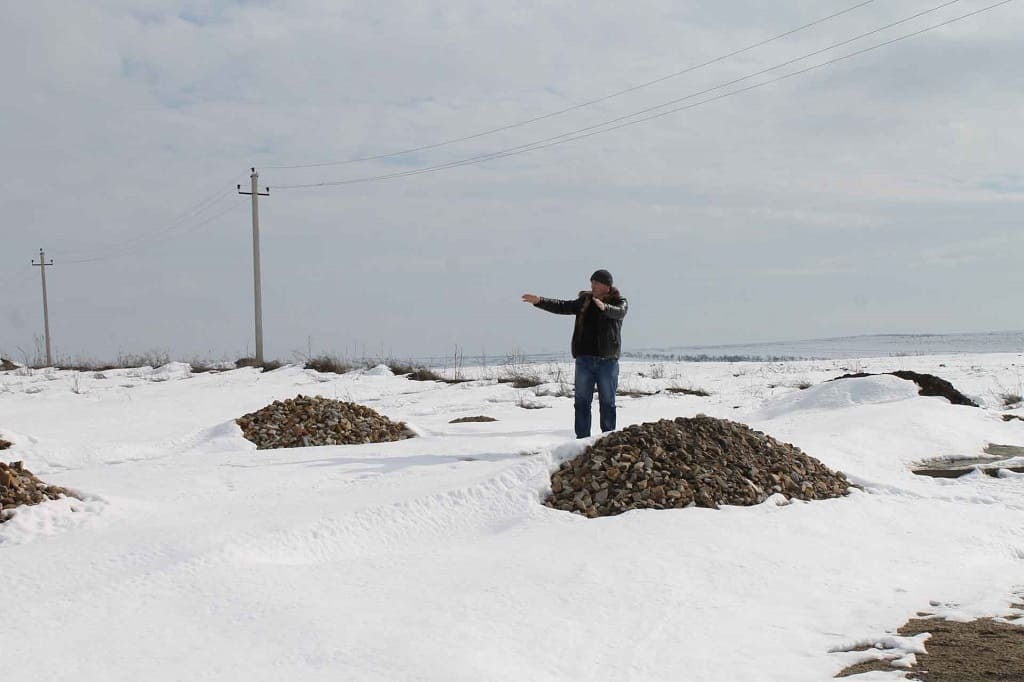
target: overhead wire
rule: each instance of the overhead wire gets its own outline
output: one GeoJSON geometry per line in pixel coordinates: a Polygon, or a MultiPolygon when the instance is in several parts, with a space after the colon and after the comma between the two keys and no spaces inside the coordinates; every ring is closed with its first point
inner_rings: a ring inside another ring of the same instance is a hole
{"type": "MultiPolygon", "coordinates": [[[[164,237],[182,229],[188,230],[189,225],[195,220],[207,214],[235,190],[234,186],[230,188],[224,188],[222,183],[217,183],[221,188],[192,204],[179,214],[174,220],[158,229],[144,233],[130,236],[116,245],[117,252],[122,250],[151,242],[165,241],[164,237]]],[[[105,260],[107,256],[94,247],[88,250],[54,251],[54,256],[66,263],[91,262],[95,260],[105,260]]],[[[237,175],[230,179],[237,180],[237,175]]]]}
{"type": "Polygon", "coordinates": [[[771,79],[684,106],[637,118],[643,114],[720,89],[774,70],[876,33],[953,4],[961,0],[951,0],[936,7],[853,38],[714,87],[600,123],[521,145],[439,164],[392,173],[313,183],[277,184],[274,189],[282,190],[340,186],[393,179],[440,171],[518,155],[586,138],[642,123],[757,89],[841,62],[978,15],[1014,1],[1005,0],[927,27],[897,37],[872,46],[771,79]]]}
{"type": "Polygon", "coordinates": [[[387,153],[335,161],[285,165],[263,165],[262,168],[270,170],[298,169],[345,165],[361,162],[385,159],[431,150],[450,145],[483,137],[552,118],[600,103],[646,88],[718,63],[790,36],[849,13],[872,3],[876,0],[867,0],[839,11],[731,52],[663,76],[619,90],[615,92],[538,116],[439,142],[387,153]]]}
{"type": "Polygon", "coordinates": [[[137,254],[155,244],[164,242],[174,237],[192,233],[232,211],[244,206],[246,202],[238,202],[229,204],[218,212],[205,216],[203,220],[187,227],[177,234],[166,233],[146,242],[95,257],[75,259],[65,259],[60,262],[63,264],[80,264],[97,262],[115,259],[137,254]]]}

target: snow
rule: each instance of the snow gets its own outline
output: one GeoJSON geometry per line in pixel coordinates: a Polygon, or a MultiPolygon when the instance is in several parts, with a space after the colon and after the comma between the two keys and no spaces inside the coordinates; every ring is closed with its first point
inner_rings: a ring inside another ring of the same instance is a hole
{"type": "MultiPolygon", "coordinates": [[[[183,365],[92,373],[23,370],[0,374],[0,434],[15,444],[5,459],[20,459],[45,481],[81,491],[84,501],[60,500],[20,510],[0,528],[0,566],[4,596],[0,659],[5,679],[300,680],[825,680],[850,663],[881,655],[907,663],[928,647],[925,638],[897,638],[894,630],[919,611],[960,618],[1008,614],[1024,587],[1024,474],[932,480],[909,472],[913,463],[936,456],[978,457],[987,443],[1024,445],[1024,421],[1003,422],[1000,394],[1024,361],[1017,353],[778,363],[674,363],[622,362],[622,383],[643,392],[683,386],[708,389],[710,398],[665,393],[619,400],[619,425],[701,413],[741,421],[798,446],[863,487],[842,500],[787,503],[775,496],[757,507],[634,512],[594,521],[542,507],[552,469],[587,445],[572,438],[572,400],[558,390],[571,367],[553,364],[531,367],[548,382],[533,391],[496,382],[501,368],[467,368],[464,385],[411,381],[380,367],[338,376],[289,366],[266,374],[252,368],[194,375],[183,365]],[[300,392],[358,402],[411,425],[421,437],[389,444],[255,451],[233,419],[300,392]],[[984,406],[978,410],[918,395],[915,384],[888,375],[824,383],[846,372],[901,370],[937,373],[984,406]],[[498,422],[449,424],[454,417],[492,415],[498,422]],[[859,644],[879,647],[850,653],[859,644]]],[[[899,673],[872,673],[856,679],[900,679],[899,673]]]]}
{"type": "Polygon", "coordinates": [[[915,383],[893,376],[883,375],[829,382],[809,388],[799,393],[783,395],[767,402],[759,411],[756,416],[763,419],[773,419],[789,414],[810,410],[834,410],[863,405],[869,405],[908,400],[918,395],[918,388],[915,383]]]}

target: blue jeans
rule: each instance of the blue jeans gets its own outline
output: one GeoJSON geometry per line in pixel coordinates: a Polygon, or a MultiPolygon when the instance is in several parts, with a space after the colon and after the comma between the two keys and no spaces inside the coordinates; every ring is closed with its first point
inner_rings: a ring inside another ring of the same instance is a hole
{"type": "Polygon", "coordinates": [[[617,359],[604,359],[592,356],[583,356],[576,359],[575,374],[575,431],[577,438],[588,438],[591,434],[593,393],[596,385],[599,398],[601,432],[614,431],[616,424],[616,397],[619,369],[617,359]]]}

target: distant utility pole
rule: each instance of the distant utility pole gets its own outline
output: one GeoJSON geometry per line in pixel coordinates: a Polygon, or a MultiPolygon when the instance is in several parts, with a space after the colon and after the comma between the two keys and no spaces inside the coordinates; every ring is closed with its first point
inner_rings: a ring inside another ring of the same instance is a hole
{"type": "Polygon", "coordinates": [[[53,365],[52,359],[51,342],[48,315],[48,304],[45,271],[47,266],[53,266],[53,260],[46,262],[44,250],[40,248],[39,264],[32,260],[32,265],[40,267],[41,271],[43,302],[46,355],[46,361],[48,367],[53,365]]]}
{"type": "Polygon", "coordinates": [[[251,195],[252,207],[253,253],[254,274],[255,328],[256,362],[259,366],[264,363],[262,317],[261,270],[259,232],[258,196],[269,196],[269,186],[264,193],[258,192],[258,172],[252,167],[251,180],[251,192],[241,191],[241,184],[237,186],[239,194],[251,195]]]}

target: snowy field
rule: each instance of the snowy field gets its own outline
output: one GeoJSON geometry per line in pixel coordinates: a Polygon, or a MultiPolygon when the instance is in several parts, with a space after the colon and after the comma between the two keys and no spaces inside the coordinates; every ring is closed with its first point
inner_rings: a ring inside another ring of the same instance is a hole
{"type": "MultiPolygon", "coordinates": [[[[338,376],[289,367],[263,374],[253,369],[192,375],[186,365],[92,373],[22,370],[0,374],[0,434],[15,444],[0,457],[20,460],[45,481],[79,490],[85,501],[60,500],[21,510],[0,528],[0,678],[7,680],[594,680],[823,681],[864,655],[837,651],[880,640],[919,611],[963,618],[1008,614],[1024,589],[1024,474],[934,479],[912,475],[910,464],[937,456],[977,457],[988,443],[1024,446],[1024,421],[1001,419],[1024,408],[1005,408],[1002,394],[1022,394],[1024,356],[1006,353],[777,363],[623,363],[620,388],[639,393],[684,387],[707,389],[711,397],[664,393],[619,399],[619,425],[701,413],[741,421],[798,446],[863,487],[844,499],[782,505],[635,512],[592,520],[542,507],[550,472],[584,445],[572,439],[572,400],[560,395],[570,366],[532,367],[551,381],[532,390],[495,382],[502,368],[466,370],[481,380],[453,385],[409,381],[381,368],[338,376]],[[410,425],[422,437],[390,444],[255,451],[233,419],[297,393],[353,400],[410,425]],[[937,373],[983,406],[977,409],[919,396],[914,384],[889,376],[822,383],[846,372],[901,369],[937,373]],[[499,419],[493,423],[448,424],[454,418],[483,414],[499,419]]],[[[896,657],[920,644],[893,639],[896,657]]],[[[896,673],[873,673],[856,679],[900,679],[896,673]]]]}

